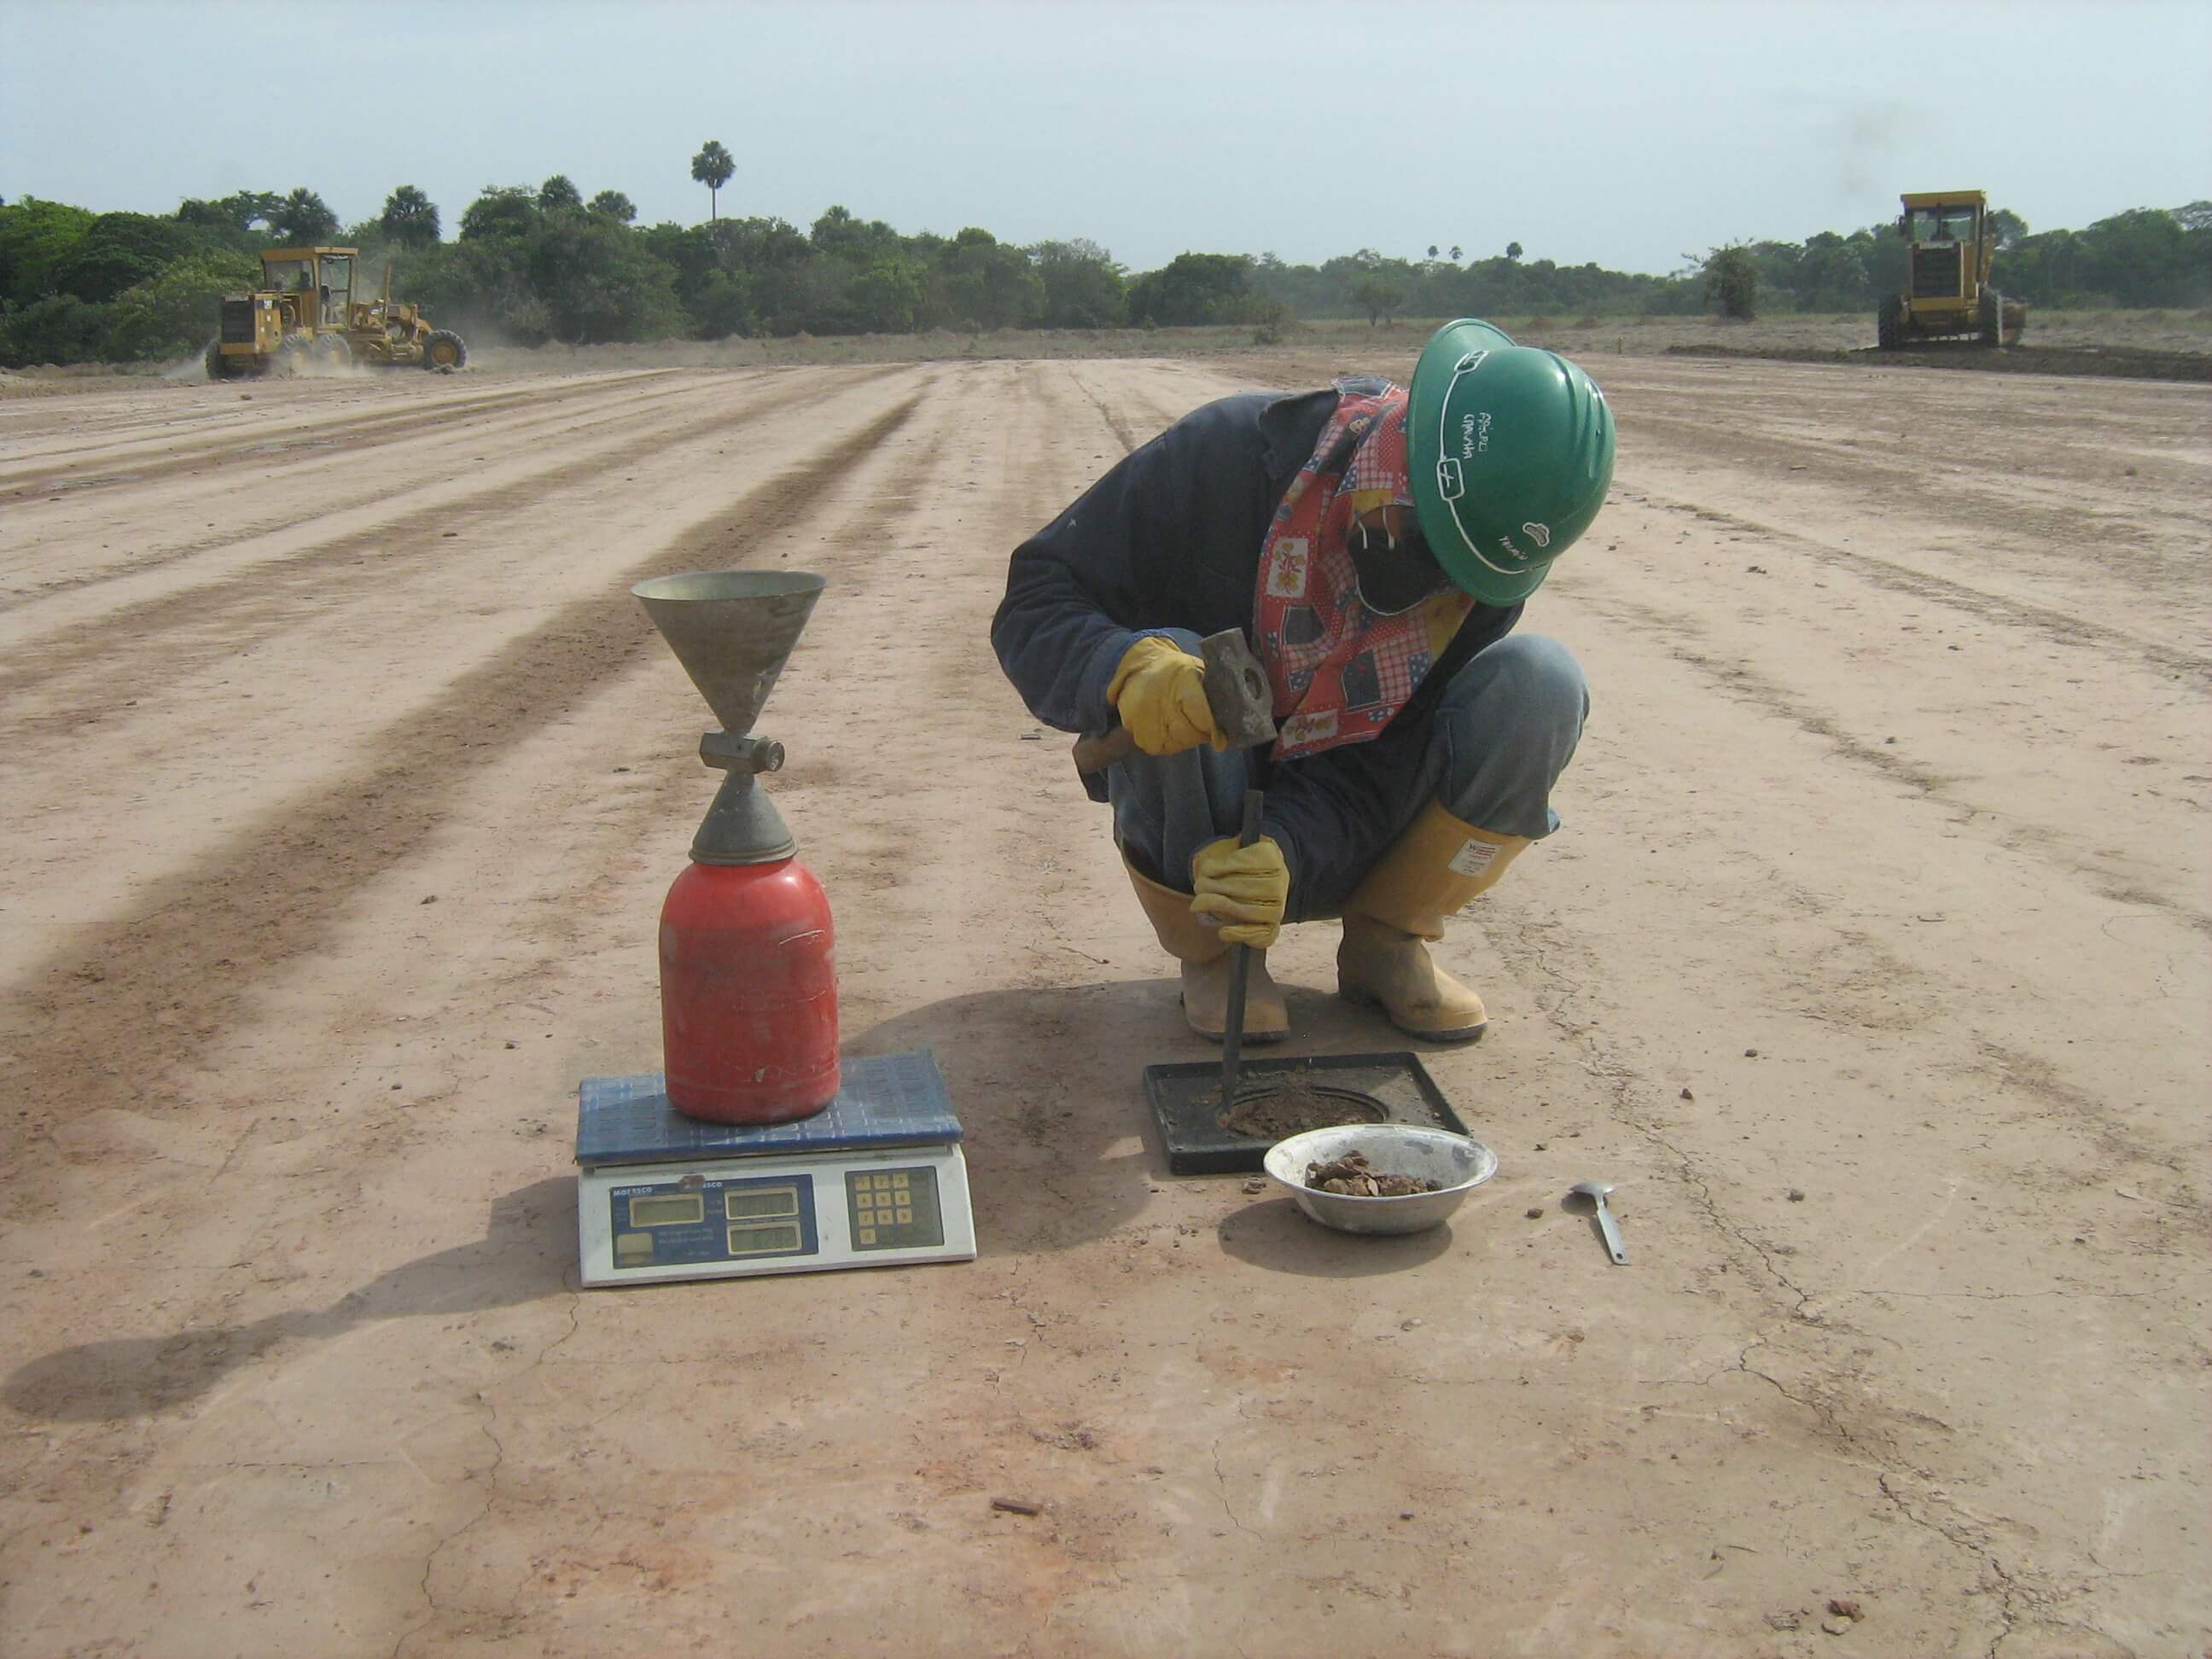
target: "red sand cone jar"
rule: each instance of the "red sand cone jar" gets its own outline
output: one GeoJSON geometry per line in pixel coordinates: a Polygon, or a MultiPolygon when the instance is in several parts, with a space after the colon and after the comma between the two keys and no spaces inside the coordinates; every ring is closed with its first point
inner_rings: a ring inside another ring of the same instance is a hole
{"type": "Polygon", "coordinates": [[[677,1109],[694,1117],[729,1124],[772,1124],[805,1117],[829,1105],[841,1082],[832,921],[826,896],[816,877],[793,858],[769,863],[734,865],[690,864],[674,881],[665,902],[659,935],[667,1094],[677,1109]]]}

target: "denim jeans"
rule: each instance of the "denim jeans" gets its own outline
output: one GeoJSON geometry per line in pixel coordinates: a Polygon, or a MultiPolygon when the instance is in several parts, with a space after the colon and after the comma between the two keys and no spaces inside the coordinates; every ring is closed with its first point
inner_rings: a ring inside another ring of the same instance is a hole
{"type": "MultiPolygon", "coordinates": [[[[1325,791],[1313,792],[1347,856],[1312,858],[1313,870],[1293,870],[1293,921],[1337,915],[1363,876],[1433,799],[1464,822],[1496,835],[1541,838],[1559,826],[1549,804],[1550,790],[1574,753],[1589,708],[1583,670],[1564,646],[1542,636],[1514,634],[1489,645],[1457,671],[1426,718],[1425,741],[1391,744],[1402,762],[1383,771],[1377,799],[1348,802],[1325,791]]],[[[1249,766],[1247,751],[1200,748],[1163,757],[1135,753],[1109,769],[1107,780],[1117,843],[1140,869],[1157,871],[1170,886],[1188,890],[1189,860],[1206,842],[1237,833],[1249,766]]],[[[1285,775],[1329,760],[1328,751],[1277,769],[1274,788],[1295,787],[1285,775]]],[[[1194,653],[1197,635],[1176,629],[1168,635],[1194,653]]]]}

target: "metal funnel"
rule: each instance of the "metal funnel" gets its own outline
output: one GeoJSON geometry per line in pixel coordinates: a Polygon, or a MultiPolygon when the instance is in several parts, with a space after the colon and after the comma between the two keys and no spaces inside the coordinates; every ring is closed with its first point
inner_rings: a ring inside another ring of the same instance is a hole
{"type": "Polygon", "coordinates": [[[827,583],[823,576],[800,573],[708,570],[650,579],[631,588],[727,732],[738,737],[750,731],[827,583]]]}
{"type": "Polygon", "coordinates": [[[702,864],[768,863],[793,855],[796,843],[771,801],[755,786],[755,774],[779,769],[785,757],[782,744],[748,735],[828,582],[820,575],[795,572],[706,571],[652,578],[631,588],[724,728],[702,738],[701,759],[727,775],[694,841],[690,856],[702,864]]]}

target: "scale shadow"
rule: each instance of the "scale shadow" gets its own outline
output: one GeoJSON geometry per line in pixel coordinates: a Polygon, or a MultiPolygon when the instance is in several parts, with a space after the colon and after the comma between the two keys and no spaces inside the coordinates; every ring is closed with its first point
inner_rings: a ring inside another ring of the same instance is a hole
{"type": "MultiPolygon", "coordinates": [[[[1061,987],[1006,988],[947,998],[846,1034],[845,1052],[854,1056],[924,1049],[933,1052],[963,1127],[980,1250],[983,1257],[1071,1249],[1127,1225],[1164,1183],[1248,1176],[1170,1176],[1143,1090],[1143,1068],[1152,1062],[1217,1058],[1219,1047],[1187,1030],[1171,978],[1061,987]]],[[[288,1341],[326,1340],[368,1322],[510,1307],[574,1289],[574,1178],[562,1174],[495,1198],[483,1238],[399,1264],[326,1308],[286,1310],[252,1322],[75,1345],[25,1362],[0,1385],[0,1400],[25,1417],[50,1421],[113,1421],[173,1410],[204,1395],[226,1376],[288,1341]]],[[[1285,1200],[1243,1208],[1222,1226],[1224,1248],[1239,1259],[1271,1270],[1325,1278],[1357,1278],[1413,1266],[1449,1248],[1449,1227],[1403,1239],[1357,1239],[1317,1229],[1285,1200]]],[[[1346,1016],[1334,999],[1294,993],[1293,1009],[1310,1004],[1295,1045],[1302,1054],[1377,1047],[1373,1024],[1346,1016]]]]}
{"type": "Polygon", "coordinates": [[[537,1182],[493,1200],[484,1238],[401,1263],[326,1308],[283,1311],[245,1326],[190,1328],[170,1334],[105,1340],[64,1348],[25,1363],[0,1386],[0,1400],[27,1417],[52,1421],[111,1421],[169,1411],[204,1395],[226,1376],[288,1341],[326,1340],[363,1323],[420,1316],[474,1312],[528,1303],[574,1288],[575,1194],[572,1177],[537,1182]]]}

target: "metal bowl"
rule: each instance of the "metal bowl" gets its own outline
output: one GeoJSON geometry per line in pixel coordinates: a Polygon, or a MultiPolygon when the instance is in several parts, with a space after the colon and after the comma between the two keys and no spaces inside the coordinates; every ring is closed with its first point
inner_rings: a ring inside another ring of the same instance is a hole
{"type": "Polygon", "coordinates": [[[1288,1190],[1302,1212],[1321,1224],[1347,1232],[1381,1235],[1412,1234],[1441,1224],[1498,1169],[1498,1158],[1486,1146],[1452,1132],[1399,1124],[1361,1124],[1311,1130],[1276,1143],[1265,1155],[1267,1174],[1288,1190]],[[1308,1164],[1335,1160],[1356,1150],[1379,1172],[1440,1182],[1439,1190],[1401,1196],[1372,1197],[1333,1194],[1310,1188],[1304,1183],[1308,1164]]]}

